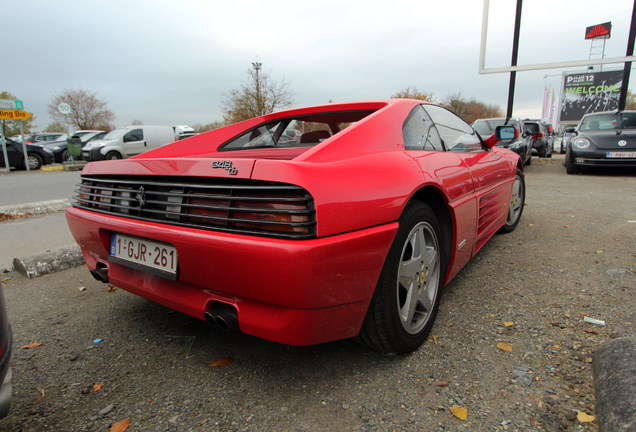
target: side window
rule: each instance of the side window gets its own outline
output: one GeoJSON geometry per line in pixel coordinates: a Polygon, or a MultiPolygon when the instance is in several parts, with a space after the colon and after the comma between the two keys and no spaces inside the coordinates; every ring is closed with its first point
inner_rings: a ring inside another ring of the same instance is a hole
{"type": "Polygon", "coordinates": [[[126,134],[124,137],[124,142],[141,141],[144,139],[143,136],[143,130],[141,129],[134,129],[126,134]]]}
{"type": "Polygon", "coordinates": [[[439,135],[431,119],[421,106],[417,106],[410,114],[403,126],[403,137],[406,150],[430,150],[443,151],[443,146],[439,135]]]}
{"type": "Polygon", "coordinates": [[[456,152],[470,152],[485,151],[480,139],[473,129],[465,122],[447,109],[433,105],[425,105],[425,109],[435,123],[443,141],[449,151],[456,152]]]}

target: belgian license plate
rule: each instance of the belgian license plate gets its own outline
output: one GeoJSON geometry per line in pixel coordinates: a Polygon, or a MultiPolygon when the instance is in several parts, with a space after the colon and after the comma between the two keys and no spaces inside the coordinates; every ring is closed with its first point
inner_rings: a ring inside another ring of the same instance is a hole
{"type": "Polygon", "coordinates": [[[147,268],[156,270],[176,276],[178,260],[176,248],[169,244],[154,241],[146,239],[114,233],[111,234],[110,249],[110,256],[147,268]]]}
{"type": "Polygon", "coordinates": [[[605,157],[612,158],[636,158],[636,152],[607,152],[605,157]]]}

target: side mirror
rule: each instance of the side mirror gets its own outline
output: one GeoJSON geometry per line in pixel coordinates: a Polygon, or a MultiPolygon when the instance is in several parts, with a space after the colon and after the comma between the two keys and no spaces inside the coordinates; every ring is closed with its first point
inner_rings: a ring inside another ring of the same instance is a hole
{"type": "Polygon", "coordinates": [[[518,138],[518,131],[516,127],[512,126],[496,126],[495,136],[497,140],[506,140],[518,138]]]}

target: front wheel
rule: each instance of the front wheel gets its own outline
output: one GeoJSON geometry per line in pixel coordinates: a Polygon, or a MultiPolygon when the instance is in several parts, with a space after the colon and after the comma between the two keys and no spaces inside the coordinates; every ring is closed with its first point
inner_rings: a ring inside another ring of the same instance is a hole
{"type": "Polygon", "coordinates": [[[566,151],[565,161],[566,173],[569,174],[577,174],[580,172],[580,168],[577,167],[573,162],[573,157],[570,151],[566,151]]]}
{"type": "Polygon", "coordinates": [[[30,170],[39,170],[43,164],[43,160],[42,159],[39,155],[35,154],[28,154],[27,158],[30,170]]]}
{"type": "Polygon", "coordinates": [[[122,158],[120,154],[119,153],[115,151],[111,151],[106,154],[106,160],[117,160],[122,158]]]}
{"type": "Polygon", "coordinates": [[[61,155],[61,161],[64,162],[71,162],[71,157],[68,151],[69,150],[64,150],[61,155]]]}
{"type": "Polygon", "coordinates": [[[419,201],[414,201],[408,204],[399,220],[399,227],[384,264],[372,299],[366,314],[358,339],[370,347],[383,352],[401,354],[406,354],[415,350],[424,342],[432,327],[439,307],[441,289],[444,277],[444,257],[442,232],[436,215],[429,206],[419,201]]]}
{"type": "Polygon", "coordinates": [[[525,200],[525,181],[524,176],[521,170],[517,168],[515,177],[515,181],[509,205],[509,212],[505,224],[498,230],[503,233],[508,233],[513,231],[519,223],[523,211],[525,200]]]}

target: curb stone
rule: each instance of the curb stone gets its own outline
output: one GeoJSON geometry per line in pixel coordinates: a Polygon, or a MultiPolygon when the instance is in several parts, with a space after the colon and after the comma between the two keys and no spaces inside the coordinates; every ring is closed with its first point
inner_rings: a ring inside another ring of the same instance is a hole
{"type": "Polygon", "coordinates": [[[33,278],[83,265],[85,262],[80,247],[76,245],[71,246],[64,246],[43,254],[32,255],[28,257],[20,258],[14,258],[13,263],[14,270],[28,278],[33,278]]]}
{"type": "Polygon", "coordinates": [[[71,205],[69,199],[56,199],[58,200],[53,200],[22,204],[4,206],[0,207],[0,214],[18,215],[33,214],[42,214],[62,211],[71,205]]]}
{"type": "Polygon", "coordinates": [[[636,336],[613,339],[603,344],[595,353],[593,363],[594,385],[597,412],[599,417],[600,430],[604,432],[623,432],[636,430],[636,336]]]}

